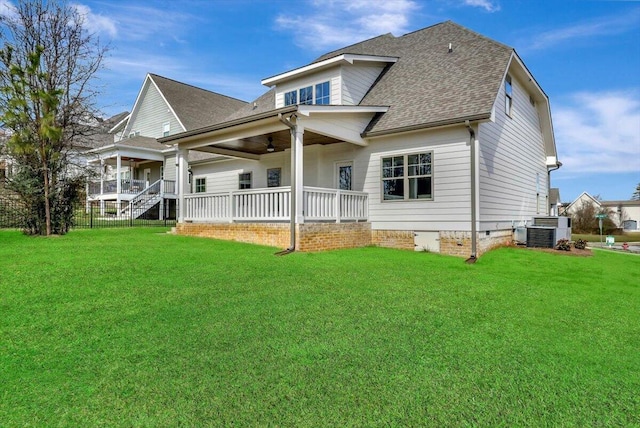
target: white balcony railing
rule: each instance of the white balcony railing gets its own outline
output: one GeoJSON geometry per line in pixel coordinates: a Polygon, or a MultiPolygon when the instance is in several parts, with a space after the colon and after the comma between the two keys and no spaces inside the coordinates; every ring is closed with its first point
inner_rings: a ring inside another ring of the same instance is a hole
{"type": "MultiPolygon", "coordinates": [[[[185,221],[193,221],[228,222],[241,221],[288,221],[290,217],[290,202],[291,192],[290,187],[278,187],[261,189],[241,190],[223,193],[201,193],[185,195],[185,221]]],[[[368,219],[368,194],[360,192],[311,187],[304,187],[303,194],[303,215],[306,221],[362,221],[368,219]]]]}

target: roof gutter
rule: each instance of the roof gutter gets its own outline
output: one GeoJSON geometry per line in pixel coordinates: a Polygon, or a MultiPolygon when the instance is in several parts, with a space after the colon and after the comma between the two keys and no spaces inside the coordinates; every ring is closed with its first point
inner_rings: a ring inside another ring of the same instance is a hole
{"type": "Polygon", "coordinates": [[[232,120],[176,134],[167,137],[159,138],[158,142],[165,144],[178,144],[175,141],[190,137],[201,135],[225,129],[231,127],[274,117],[279,117],[283,114],[297,111],[298,107],[297,105],[293,105],[278,109],[265,112],[250,116],[232,120]]]}
{"type": "Polygon", "coordinates": [[[372,132],[364,131],[361,135],[362,138],[369,138],[387,135],[420,130],[424,129],[440,127],[452,125],[459,125],[463,123],[467,123],[473,121],[491,120],[491,112],[457,118],[437,121],[427,123],[408,126],[372,132]]]}

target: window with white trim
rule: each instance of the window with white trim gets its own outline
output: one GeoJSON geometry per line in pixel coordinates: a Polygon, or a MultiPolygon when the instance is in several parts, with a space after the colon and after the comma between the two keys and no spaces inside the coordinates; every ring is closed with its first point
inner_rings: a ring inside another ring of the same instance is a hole
{"type": "Polygon", "coordinates": [[[206,192],[206,177],[202,177],[200,178],[196,178],[195,181],[195,193],[202,193],[206,192]]]}
{"type": "Polygon", "coordinates": [[[309,87],[301,88],[299,91],[300,98],[299,104],[304,105],[309,105],[313,104],[313,86],[307,86],[309,87]]]}
{"type": "Polygon", "coordinates": [[[170,122],[165,122],[164,124],[163,122],[162,136],[165,137],[169,136],[170,132],[170,122]]]}
{"type": "Polygon", "coordinates": [[[240,173],[239,176],[239,188],[240,190],[245,189],[250,189],[252,188],[251,183],[252,173],[250,172],[246,172],[248,173],[240,173]]]}
{"type": "Polygon", "coordinates": [[[315,104],[320,105],[326,105],[330,104],[330,82],[328,81],[315,85],[315,104]]]}
{"type": "Polygon", "coordinates": [[[505,112],[507,116],[511,117],[512,111],[513,99],[513,92],[511,76],[507,75],[505,79],[505,112]]]}
{"type": "Polygon", "coordinates": [[[314,104],[321,105],[326,105],[330,104],[330,81],[324,82],[290,91],[284,94],[284,105],[286,106],[298,104],[303,105],[310,105],[314,104]]]}
{"type": "Polygon", "coordinates": [[[293,90],[295,91],[290,91],[285,93],[285,106],[293,105],[297,104],[297,90],[293,90]]]}
{"type": "Polygon", "coordinates": [[[425,153],[409,154],[381,158],[382,172],[382,186],[383,200],[388,201],[427,200],[433,200],[432,152],[423,152],[425,153]]]}

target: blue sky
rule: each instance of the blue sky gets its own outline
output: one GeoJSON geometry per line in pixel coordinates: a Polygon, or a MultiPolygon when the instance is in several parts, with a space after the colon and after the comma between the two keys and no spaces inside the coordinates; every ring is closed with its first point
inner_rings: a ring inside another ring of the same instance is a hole
{"type": "MultiPolygon", "coordinates": [[[[563,202],[572,202],[583,190],[607,200],[628,199],[640,181],[640,1],[544,0],[299,0],[292,1],[208,0],[155,1],[148,0],[80,0],[74,3],[86,14],[88,27],[112,46],[99,82],[104,94],[99,103],[107,115],[131,109],[146,73],[150,72],[249,101],[267,89],[259,84],[261,79],[305,64],[325,52],[368,38],[389,32],[397,36],[447,20],[451,20],[510,46],[514,47],[550,98],[557,146],[562,168],[552,174],[552,186],[559,187],[563,202]]],[[[0,0],[1,14],[8,0],[0,0]]]]}

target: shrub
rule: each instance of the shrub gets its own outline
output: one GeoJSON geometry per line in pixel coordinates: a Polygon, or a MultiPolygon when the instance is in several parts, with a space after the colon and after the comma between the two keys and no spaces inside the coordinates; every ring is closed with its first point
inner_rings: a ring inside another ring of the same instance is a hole
{"type": "Polygon", "coordinates": [[[579,249],[585,249],[587,244],[587,241],[580,239],[578,239],[574,244],[574,248],[579,249]]]}
{"type": "Polygon", "coordinates": [[[570,251],[571,249],[570,241],[566,239],[559,239],[555,247],[556,250],[566,251],[570,251]]]}

